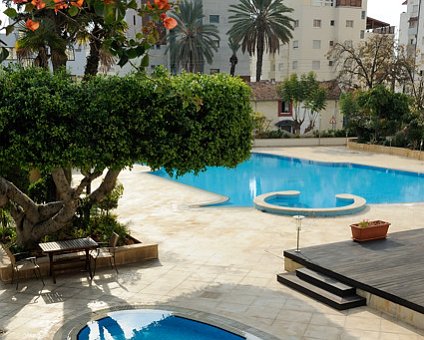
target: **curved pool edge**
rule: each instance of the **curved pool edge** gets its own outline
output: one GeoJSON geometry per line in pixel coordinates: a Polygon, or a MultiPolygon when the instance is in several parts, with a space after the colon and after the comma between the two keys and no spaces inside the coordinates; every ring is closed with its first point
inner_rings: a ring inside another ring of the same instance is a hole
{"type": "Polygon", "coordinates": [[[254,198],[254,204],[255,208],[261,211],[274,214],[287,215],[291,216],[298,215],[302,215],[310,217],[333,217],[358,213],[366,208],[366,200],[362,197],[350,194],[337,194],[335,198],[342,200],[353,200],[353,203],[342,207],[322,208],[296,208],[280,206],[268,203],[265,201],[268,199],[281,196],[286,197],[301,195],[299,191],[291,190],[289,191],[282,191],[266,193],[258,196],[254,198]]]}
{"type": "Polygon", "coordinates": [[[80,330],[84,327],[91,321],[98,320],[107,316],[111,312],[140,309],[151,310],[167,311],[179,316],[196,321],[214,326],[230,332],[244,337],[248,340],[279,340],[279,338],[242,323],[219,315],[201,311],[180,307],[164,305],[122,305],[102,309],[82,314],[68,321],[59,328],[53,336],[53,340],[77,340],[77,336],[80,330]]]}

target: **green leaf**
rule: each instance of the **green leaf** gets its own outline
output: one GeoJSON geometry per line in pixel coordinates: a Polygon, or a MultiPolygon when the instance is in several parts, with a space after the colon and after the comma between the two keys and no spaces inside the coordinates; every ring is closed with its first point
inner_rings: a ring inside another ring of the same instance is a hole
{"type": "Polygon", "coordinates": [[[3,13],[10,18],[12,18],[12,19],[16,18],[18,14],[16,10],[13,8],[7,8],[3,13]]]}
{"type": "Polygon", "coordinates": [[[5,28],[6,34],[7,35],[11,34],[14,30],[14,26],[12,25],[10,25],[5,28]]]}
{"type": "Polygon", "coordinates": [[[122,67],[127,63],[129,59],[127,54],[122,54],[118,63],[119,66],[122,67]]]}
{"type": "Polygon", "coordinates": [[[25,7],[24,11],[27,12],[32,12],[32,10],[36,7],[31,3],[27,3],[25,6],[25,7]]]}
{"type": "Polygon", "coordinates": [[[71,6],[68,11],[68,14],[72,17],[76,16],[79,12],[79,9],[75,6],[71,6]]]}
{"type": "Polygon", "coordinates": [[[6,48],[2,47],[0,49],[0,63],[5,60],[6,60],[9,55],[9,51],[6,48]]]}
{"type": "Polygon", "coordinates": [[[128,4],[127,6],[128,8],[136,10],[138,8],[137,6],[137,2],[135,0],[131,0],[128,4]]]}
{"type": "Polygon", "coordinates": [[[104,3],[101,1],[96,1],[94,4],[95,13],[99,16],[103,16],[104,15],[105,7],[104,3]]]}
{"type": "Polygon", "coordinates": [[[107,24],[111,24],[115,22],[115,14],[116,10],[115,6],[111,5],[106,5],[104,8],[104,13],[105,23],[107,24]]]}
{"type": "Polygon", "coordinates": [[[149,63],[149,57],[147,53],[142,59],[140,65],[142,67],[148,67],[149,63]]]}

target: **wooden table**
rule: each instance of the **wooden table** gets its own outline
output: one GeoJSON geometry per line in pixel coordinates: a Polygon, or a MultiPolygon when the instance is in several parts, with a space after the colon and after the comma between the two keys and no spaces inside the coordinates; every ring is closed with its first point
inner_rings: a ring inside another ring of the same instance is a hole
{"type": "Polygon", "coordinates": [[[92,277],[90,258],[89,251],[98,247],[98,243],[89,237],[85,238],[81,238],[69,240],[61,241],[48,242],[44,243],[39,243],[40,248],[42,249],[43,253],[48,254],[50,263],[50,276],[52,276],[54,284],[56,283],[55,272],[55,266],[54,255],[57,255],[69,253],[76,253],[81,251],[85,251],[85,269],[89,271],[90,277],[91,279],[92,277]]]}

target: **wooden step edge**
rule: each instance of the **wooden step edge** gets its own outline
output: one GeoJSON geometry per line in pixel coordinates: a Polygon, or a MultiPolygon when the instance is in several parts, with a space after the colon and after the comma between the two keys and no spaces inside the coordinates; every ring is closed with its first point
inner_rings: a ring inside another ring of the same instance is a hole
{"type": "Polygon", "coordinates": [[[316,271],[306,268],[300,268],[295,271],[297,276],[301,279],[310,283],[316,286],[328,291],[341,297],[345,297],[357,294],[356,293],[356,288],[345,284],[331,277],[316,271]]]}
{"type": "Polygon", "coordinates": [[[338,310],[344,310],[357,307],[366,305],[366,299],[357,295],[354,295],[346,297],[341,297],[323,289],[313,285],[307,282],[300,279],[293,273],[284,273],[282,274],[277,274],[277,280],[281,283],[312,298],[338,310]]]}

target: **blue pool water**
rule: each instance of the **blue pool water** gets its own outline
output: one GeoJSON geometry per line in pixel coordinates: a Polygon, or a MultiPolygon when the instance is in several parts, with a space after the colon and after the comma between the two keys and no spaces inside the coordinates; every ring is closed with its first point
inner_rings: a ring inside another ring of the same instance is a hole
{"type": "Polygon", "coordinates": [[[129,310],[110,312],[107,317],[91,322],[78,333],[77,339],[80,340],[179,340],[241,340],[246,338],[213,326],[200,322],[173,315],[171,312],[156,310],[141,309],[137,310],[129,310]]]}
{"type": "MultiPolygon", "coordinates": [[[[298,202],[291,202],[299,207],[320,208],[329,208],[349,203],[337,201],[334,195],[344,193],[351,194],[363,197],[371,204],[424,202],[424,174],[345,163],[326,163],[279,156],[254,153],[249,160],[242,163],[232,170],[221,167],[211,167],[196,176],[188,174],[175,179],[179,182],[229,197],[229,201],[224,205],[243,206],[252,206],[254,197],[269,192],[291,190],[296,190],[301,192],[298,202]]],[[[164,178],[170,178],[164,171],[160,170],[153,173],[164,178]]]]}

